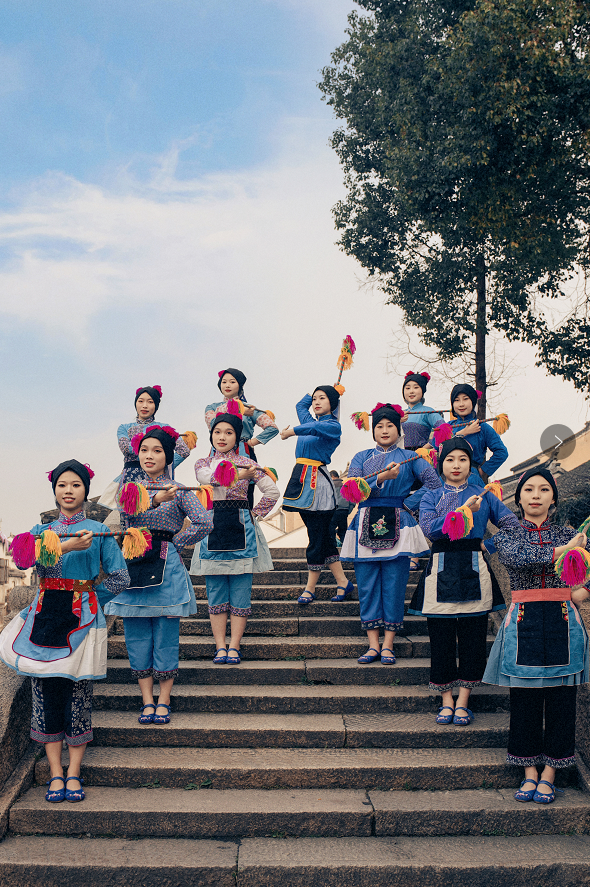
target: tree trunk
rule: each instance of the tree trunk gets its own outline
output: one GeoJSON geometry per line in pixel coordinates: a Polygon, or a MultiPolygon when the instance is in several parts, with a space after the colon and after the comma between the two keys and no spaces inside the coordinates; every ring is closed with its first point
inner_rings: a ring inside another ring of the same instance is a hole
{"type": "Polygon", "coordinates": [[[486,342],[487,328],[486,305],[486,267],[484,255],[482,253],[478,258],[476,264],[476,291],[477,295],[476,308],[475,362],[475,388],[482,393],[478,402],[477,415],[478,419],[483,420],[486,416],[487,379],[486,374],[486,342]]]}

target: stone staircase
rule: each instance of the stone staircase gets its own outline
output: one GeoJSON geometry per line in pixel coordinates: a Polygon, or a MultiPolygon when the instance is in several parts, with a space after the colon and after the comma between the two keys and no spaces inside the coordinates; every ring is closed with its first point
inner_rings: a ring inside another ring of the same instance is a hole
{"type": "MultiPolygon", "coordinates": [[[[95,684],[94,740],[83,761],[88,798],[81,804],[48,805],[44,800],[47,761],[37,762],[36,784],[11,808],[8,835],[0,847],[0,886],[80,884],[83,879],[121,887],[211,885],[239,887],[357,887],[457,885],[580,885],[590,881],[590,796],[578,787],[578,774],[569,775],[566,794],[548,808],[512,800],[519,774],[505,764],[508,723],[508,693],[485,686],[472,694],[475,722],[468,728],[439,727],[433,722],[439,699],[428,691],[429,645],[425,619],[407,616],[404,636],[395,640],[396,666],[359,666],[355,660],[366,648],[355,599],[333,605],[334,584],[330,573],[321,575],[317,601],[303,610],[295,603],[306,578],[303,550],[274,550],[275,572],[254,577],[253,611],[242,646],[244,660],[240,666],[214,666],[203,579],[194,580],[200,610],[195,618],[182,620],[180,673],[175,688],[171,725],[141,727],[137,721],[141,695],[130,676],[121,624],[116,621],[109,643],[108,681],[95,684]]],[[[412,574],[407,597],[418,578],[412,574]]]]}

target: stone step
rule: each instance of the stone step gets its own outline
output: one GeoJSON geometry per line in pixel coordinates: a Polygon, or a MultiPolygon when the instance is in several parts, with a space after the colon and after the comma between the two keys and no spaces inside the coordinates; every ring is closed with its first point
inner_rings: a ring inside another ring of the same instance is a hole
{"type": "MultiPolygon", "coordinates": [[[[291,584],[282,585],[275,584],[259,585],[254,585],[252,589],[252,598],[258,601],[284,601],[293,603],[302,609],[297,603],[297,598],[305,588],[305,583],[291,584]]],[[[329,585],[324,584],[316,586],[315,591],[317,602],[330,603],[330,598],[336,594],[335,584],[329,585]]],[[[202,600],[206,604],[204,582],[200,586],[193,583],[197,601],[202,600]]],[[[346,598],[347,602],[358,602],[358,594],[356,589],[346,598]]],[[[307,607],[315,607],[316,601],[307,607]]],[[[265,575],[274,576],[271,572],[265,575]]]]}
{"type": "Polygon", "coordinates": [[[590,875],[590,838],[561,836],[532,837],[401,837],[375,837],[368,841],[361,838],[306,838],[281,840],[246,838],[239,847],[239,887],[349,887],[501,887],[580,887],[588,882],[590,875]]]}
{"type": "MultiPolygon", "coordinates": [[[[291,570],[289,571],[272,571],[254,574],[253,579],[253,587],[257,587],[269,585],[287,585],[301,587],[305,587],[308,578],[308,574],[307,570],[291,570]]],[[[336,581],[330,571],[323,571],[320,576],[318,582],[324,585],[336,586],[336,581]]],[[[206,576],[191,576],[194,587],[204,587],[206,576]]],[[[344,570],[346,578],[352,581],[356,584],[354,570],[345,565],[344,570]]]]}
{"type": "Polygon", "coordinates": [[[187,838],[109,838],[25,836],[10,836],[0,844],[0,880],[11,887],[28,887],[32,884],[61,887],[83,883],[107,884],[111,887],[253,887],[431,887],[435,884],[451,887],[538,887],[580,887],[590,879],[590,838],[585,836],[459,837],[402,837],[285,838],[273,830],[275,837],[225,841],[187,838]]]}
{"type": "MultiPolygon", "coordinates": [[[[280,618],[249,618],[246,626],[245,635],[250,636],[287,637],[285,636],[314,637],[362,636],[366,638],[366,631],[362,629],[359,617],[338,615],[321,617],[307,616],[280,618]]],[[[185,637],[194,636],[213,637],[207,611],[203,612],[203,607],[199,618],[180,619],[180,634],[185,637]]],[[[407,616],[404,621],[404,628],[400,635],[424,635],[428,634],[427,623],[423,617],[407,616]]],[[[122,618],[115,621],[115,634],[122,637],[124,632],[122,618]]],[[[229,620],[226,633],[230,636],[231,628],[229,620]]]]}
{"type": "MultiPolygon", "coordinates": [[[[308,608],[302,607],[298,604],[296,599],[288,600],[252,600],[252,613],[250,618],[263,619],[297,618],[301,616],[330,617],[336,620],[345,617],[349,618],[355,616],[359,619],[359,602],[350,598],[340,603],[332,603],[329,599],[325,601],[317,600],[308,608]]],[[[198,613],[190,619],[208,619],[207,599],[203,597],[197,597],[198,613]]]]}
{"type": "MultiPolygon", "coordinates": [[[[244,659],[288,661],[294,659],[321,658],[338,659],[358,658],[367,651],[367,640],[364,634],[357,636],[292,636],[281,638],[271,637],[247,636],[242,640],[241,651],[244,659]]],[[[416,635],[398,636],[394,643],[394,651],[397,659],[414,658],[425,658],[430,656],[430,641],[428,636],[416,635]]],[[[209,658],[213,656],[215,645],[211,636],[180,636],[180,660],[209,658]]],[[[123,635],[113,635],[108,642],[108,658],[123,658],[127,653],[123,635]]],[[[488,654],[495,638],[490,635],[487,642],[488,654]]]]}
{"type": "Polygon", "coordinates": [[[153,778],[149,787],[136,789],[88,787],[84,803],[52,805],[45,802],[45,787],[31,788],[10,810],[10,831],[22,834],[83,835],[87,834],[126,837],[187,837],[198,838],[260,836],[284,833],[303,835],[350,835],[370,837],[372,828],[373,810],[364,790],[296,789],[269,791],[250,789],[239,790],[188,790],[160,788],[152,791],[153,778]]]}
{"type": "MultiPolygon", "coordinates": [[[[172,708],[174,712],[299,714],[360,713],[427,712],[436,713],[440,704],[440,696],[429,690],[427,686],[351,685],[328,685],[318,684],[272,685],[216,684],[202,685],[174,683],[172,708]]],[[[115,684],[96,682],[94,686],[93,709],[97,711],[132,711],[138,713],[141,706],[141,694],[137,683],[115,684]]],[[[509,706],[508,689],[483,685],[473,691],[470,700],[470,706],[475,713],[484,712],[507,711],[509,706]]]]}
{"type": "Polygon", "coordinates": [[[93,718],[94,746],[140,747],[153,745],[163,747],[274,748],[424,748],[506,747],[508,739],[508,713],[480,713],[468,727],[437,726],[433,713],[330,713],[318,714],[174,712],[168,725],[140,725],[137,720],[138,709],[134,711],[98,710],[93,718]]]}
{"type": "MultiPolygon", "coordinates": [[[[142,748],[102,747],[92,744],[87,750],[83,763],[83,773],[89,784],[116,787],[162,786],[172,788],[198,787],[204,783],[216,789],[356,788],[401,791],[437,791],[443,793],[453,784],[454,790],[516,788],[520,777],[515,768],[506,766],[506,750],[496,748],[427,749],[367,748],[212,748],[147,746],[142,748]]],[[[47,760],[43,758],[36,767],[36,782],[44,784],[48,776],[47,760]]],[[[564,771],[557,780],[562,786],[566,779],[576,779],[564,771]]]]}

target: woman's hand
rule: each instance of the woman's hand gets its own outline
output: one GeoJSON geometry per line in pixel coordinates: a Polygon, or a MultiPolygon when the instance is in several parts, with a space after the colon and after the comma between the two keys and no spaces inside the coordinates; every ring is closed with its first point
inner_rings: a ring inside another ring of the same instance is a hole
{"type": "Polygon", "coordinates": [[[280,432],[280,436],[282,440],[285,440],[293,436],[295,436],[295,432],[291,426],[288,426],[280,432]]]}
{"type": "Polygon", "coordinates": [[[252,417],[256,409],[254,405],[244,404],[242,402],[241,409],[242,411],[244,416],[252,417]]]}
{"type": "Polygon", "coordinates": [[[238,470],[238,480],[253,480],[255,477],[256,469],[252,467],[247,468],[243,468],[238,470]]]}
{"type": "Polygon", "coordinates": [[[245,444],[251,448],[253,448],[259,445],[260,441],[255,437],[247,441],[245,441],[245,444]]]}
{"type": "Polygon", "coordinates": [[[467,436],[476,433],[480,431],[481,427],[479,420],[474,420],[469,424],[461,431],[457,432],[457,436],[467,436]]]}
{"type": "Polygon", "coordinates": [[[483,497],[474,495],[467,500],[464,504],[464,506],[469,508],[473,512],[471,513],[476,513],[480,508],[483,497]]]}
{"type": "Polygon", "coordinates": [[[578,533],[566,544],[559,546],[554,549],[554,560],[555,560],[566,552],[577,547],[586,548],[587,540],[586,534],[578,533]]]}
{"type": "Polygon", "coordinates": [[[574,604],[579,607],[579,605],[589,598],[590,598],[590,592],[583,586],[577,586],[571,589],[571,599],[574,604]]]}
{"type": "Polygon", "coordinates": [[[173,485],[167,485],[165,490],[158,491],[152,500],[152,507],[156,507],[161,504],[168,501],[173,501],[175,497],[178,487],[173,485]]]}
{"type": "Polygon", "coordinates": [[[62,552],[63,554],[75,551],[83,551],[87,550],[91,547],[93,536],[93,532],[88,530],[82,530],[77,532],[75,537],[62,541],[61,546],[62,552]]]}
{"type": "Polygon", "coordinates": [[[399,463],[392,463],[388,468],[378,474],[377,479],[377,483],[380,484],[387,480],[394,480],[399,475],[400,467],[399,463]]]}
{"type": "Polygon", "coordinates": [[[409,414],[406,410],[401,418],[401,423],[405,423],[407,420],[409,416],[409,414]]]}

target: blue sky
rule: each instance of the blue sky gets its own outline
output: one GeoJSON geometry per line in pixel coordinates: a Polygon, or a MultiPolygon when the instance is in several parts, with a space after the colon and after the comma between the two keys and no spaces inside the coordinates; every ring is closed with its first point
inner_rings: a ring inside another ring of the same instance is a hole
{"type": "MultiPolygon", "coordinates": [[[[335,363],[343,336],[350,333],[359,345],[354,367],[345,378],[344,416],[386,400],[400,401],[401,378],[415,363],[394,364],[388,359],[400,315],[364,284],[363,270],[338,249],[330,208],[343,196],[342,172],[327,142],[335,124],[315,85],[334,48],[343,41],[352,0],[148,0],[134,1],[5,0],[0,6],[0,348],[0,516],[4,532],[20,532],[53,503],[44,473],[66,457],[89,462],[97,473],[91,494],[97,495],[119,471],[121,462],[115,434],[118,425],[133,418],[133,392],[143,384],[161,384],[165,392],[158,417],[200,436],[195,457],[208,451],[202,410],[216,395],[217,370],[233,364],[248,375],[247,396],[257,406],[274,410],[281,428],[295,421],[295,401],[318,384],[335,381],[335,363]]],[[[587,404],[571,387],[536,370],[531,349],[511,348],[520,369],[495,409],[508,411],[514,423],[505,440],[510,452],[509,467],[537,450],[549,403],[555,405],[551,419],[578,429],[586,418],[587,404]]],[[[284,485],[293,462],[293,440],[272,442],[258,458],[278,469],[284,485]]],[[[370,441],[347,421],[334,465],[340,469],[370,441]]],[[[448,384],[432,381],[428,397],[432,406],[447,406],[448,384]]],[[[178,471],[181,481],[192,480],[194,456],[178,471]]]]}

